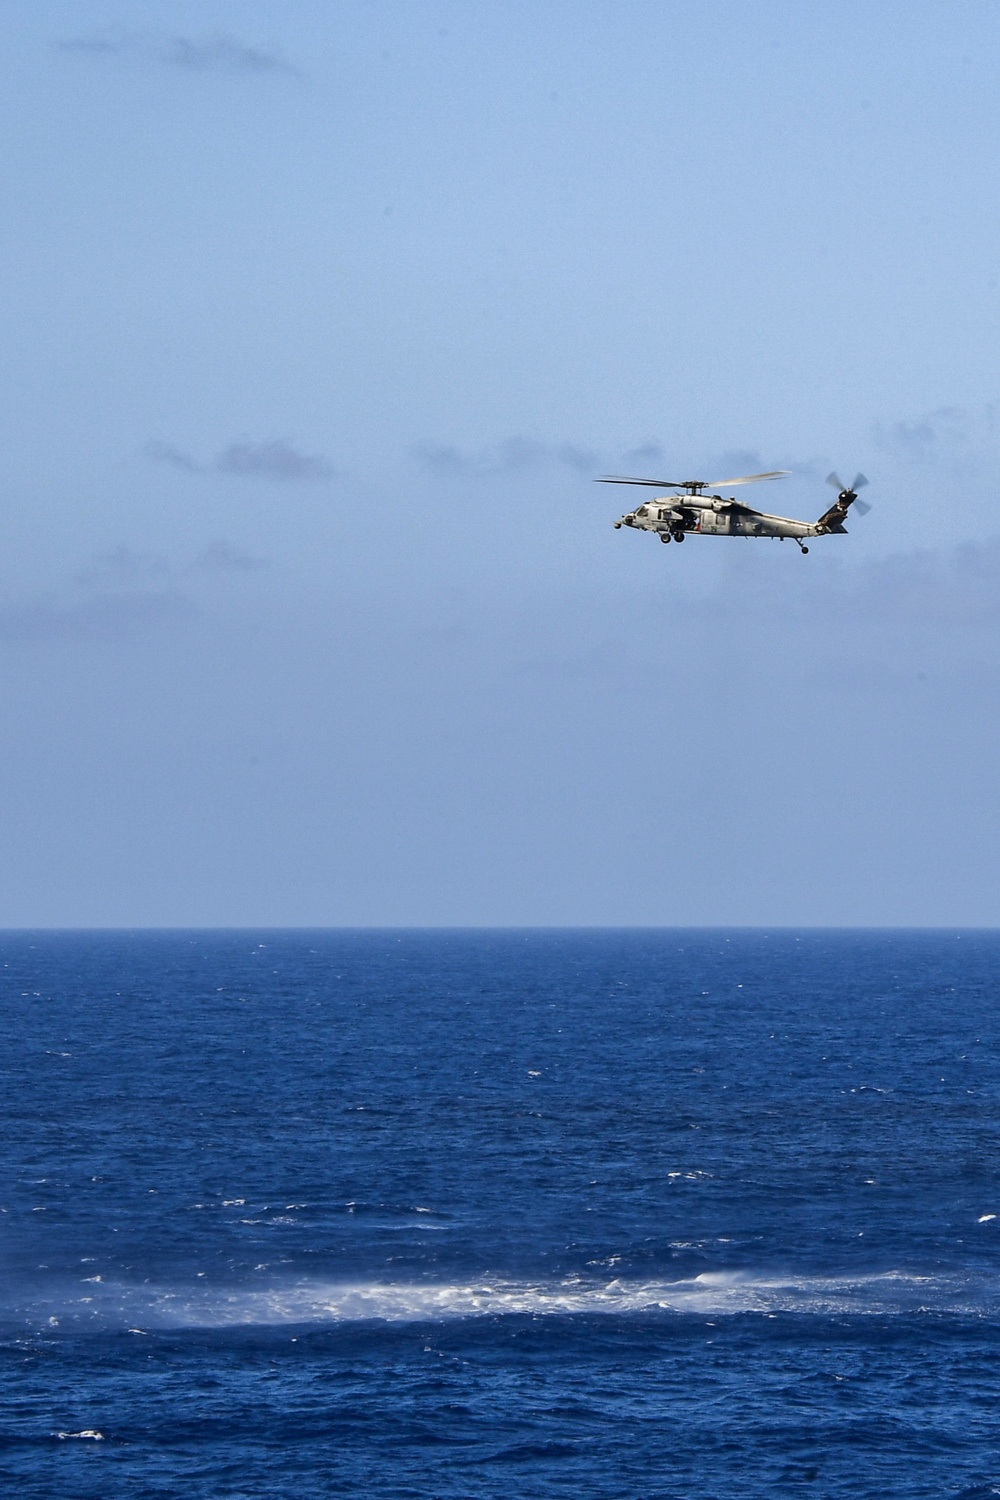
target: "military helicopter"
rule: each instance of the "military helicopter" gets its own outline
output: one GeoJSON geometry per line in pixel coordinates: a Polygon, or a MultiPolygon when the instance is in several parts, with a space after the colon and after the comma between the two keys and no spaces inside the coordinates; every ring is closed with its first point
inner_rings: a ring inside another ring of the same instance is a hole
{"type": "Polygon", "coordinates": [[[858,490],[869,483],[863,474],[858,473],[850,486],[845,486],[835,472],[826,479],[839,493],[836,501],[815,523],[785,518],[755,510],[731,497],[727,498],[713,492],[740,485],[781,479],[792,471],[770,471],[713,482],[693,481],[674,482],[640,478],[605,476],[597,482],[646,486],[680,493],[660,496],[638,506],[613,524],[617,530],[623,525],[656,533],[662,543],[682,542],[688,533],[785,539],[789,537],[796,541],[804,555],[808,550],[804,539],[830,534],[846,534],[844,521],[851,506],[856,504],[859,515],[867,513],[872,507],[858,499],[858,490]]]}

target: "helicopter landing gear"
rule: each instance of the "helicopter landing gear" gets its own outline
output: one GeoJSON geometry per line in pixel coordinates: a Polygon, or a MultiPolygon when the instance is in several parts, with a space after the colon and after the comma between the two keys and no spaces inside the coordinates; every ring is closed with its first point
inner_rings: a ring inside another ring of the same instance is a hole
{"type": "Polygon", "coordinates": [[[660,542],[666,544],[670,542],[672,538],[669,532],[661,532],[659,536],[660,542]]]}
{"type": "Polygon", "coordinates": [[[679,543],[684,541],[685,532],[679,529],[673,532],[673,539],[679,543]]]}
{"type": "Polygon", "coordinates": [[[796,538],[802,554],[805,555],[808,553],[809,549],[806,545],[797,538],[796,538]]]}

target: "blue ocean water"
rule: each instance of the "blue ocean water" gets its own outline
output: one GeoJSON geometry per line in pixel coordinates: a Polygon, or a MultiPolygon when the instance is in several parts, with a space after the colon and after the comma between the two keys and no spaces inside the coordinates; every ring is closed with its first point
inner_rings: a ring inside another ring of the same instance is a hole
{"type": "Polygon", "coordinates": [[[0,935],[3,1174],[0,1183],[0,1479],[20,1497],[549,1497],[666,1500],[779,1495],[987,1498],[1000,1490],[1000,936],[992,933],[665,931],[30,933],[0,935]]]}

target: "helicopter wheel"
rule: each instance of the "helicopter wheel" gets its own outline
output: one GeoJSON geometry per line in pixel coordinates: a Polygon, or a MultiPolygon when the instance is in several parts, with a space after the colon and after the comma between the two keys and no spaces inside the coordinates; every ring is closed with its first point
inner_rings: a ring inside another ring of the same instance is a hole
{"type": "Polygon", "coordinates": [[[672,538],[669,533],[660,533],[660,541],[665,544],[670,542],[672,538]]]}
{"type": "Polygon", "coordinates": [[[801,550],[803,555],[807,554],[810,549],[806,546],[802,546],[801,550]]]}
{"type": "Polygon", "coordinates": [[[678,542],[678,543],[683,542],[685,533],[682,531],[678,531],[674,533],[674,540],[678,542]]]}

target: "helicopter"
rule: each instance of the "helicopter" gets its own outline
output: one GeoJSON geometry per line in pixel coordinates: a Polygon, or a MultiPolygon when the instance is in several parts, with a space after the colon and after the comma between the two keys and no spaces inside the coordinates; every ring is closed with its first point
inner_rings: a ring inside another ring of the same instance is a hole
{"type": "Polygon", "coordinates": [[[869,482],[863,474],[857,474],[850,486],[844,485],[834,471],[826,479],[839,493],[836,502],[815,522],[786,518],[755,510],[731,497],[727,498],[714,492],[739,485],[776,480],[787,476],[792,471],[782,470],[726,479],[714,482],[696,481],[673,482],[642,478],[606,476],[596,482],[645,486],[678,492],[672,495],[662,495],[638,506],[613,524],[617,530],[623,525],[656,533],[662,543],[683,542],[687,533],[784,539],[790,536],[805,555],[809,549],[804,539],[831,534],[846,534],[845,519],[852,505],[856,505],[859,514],[866,514],[872,507],[858,499],[858,491],[869,482]]]}

